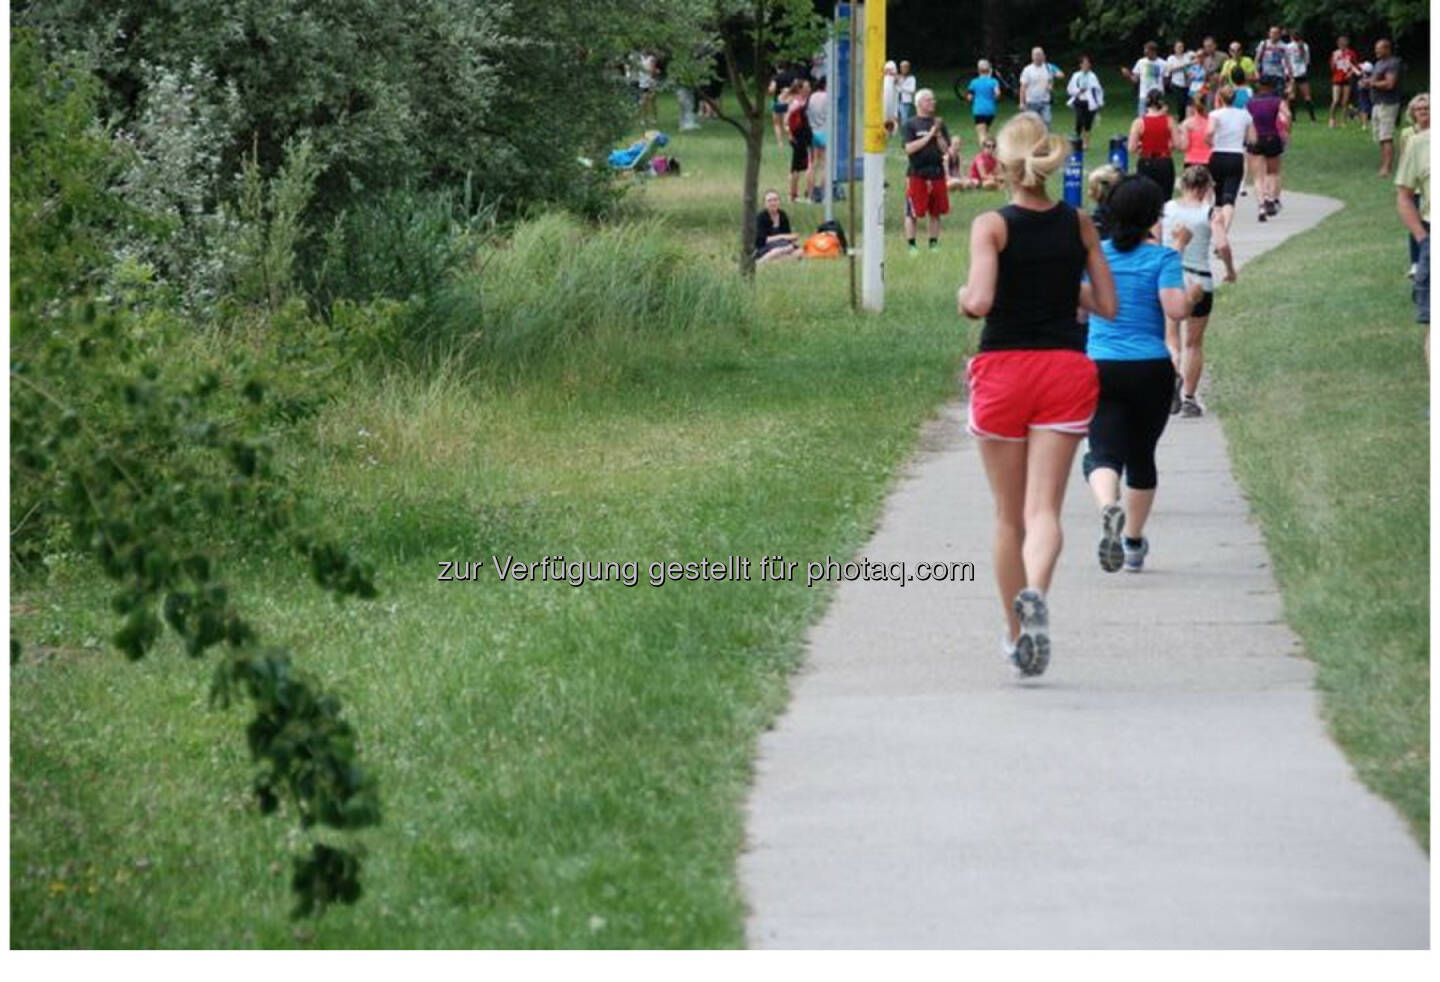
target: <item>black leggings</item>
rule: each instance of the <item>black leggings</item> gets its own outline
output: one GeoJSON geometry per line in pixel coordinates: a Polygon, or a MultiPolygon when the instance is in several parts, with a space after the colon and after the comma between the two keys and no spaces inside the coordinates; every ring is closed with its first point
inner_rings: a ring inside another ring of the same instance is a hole
{"type": "Polygon", "coordinates": [[[1167,424],[1174,388],[1175,373],[1170,358],[1136,361],[1096,360],[1100,383],[1099,402],[1089,430],[1089,449],[1082,463],[1086,477],[1096,468],[1108,468],[1124,474],[1129,488],[1149,491],[1157,486],[1158,478],[1154,455],[1157,443],[1167,424]]]}
{"type": "Polygon", "coordinates": [[[1163,192],[1165,201],[1173,197],[1175,178],[1175,170],[1173,157],[1165,157],[1142,157],[1137,161],[1136,172],[1149,178],[1157,184],[1163,192]]]}

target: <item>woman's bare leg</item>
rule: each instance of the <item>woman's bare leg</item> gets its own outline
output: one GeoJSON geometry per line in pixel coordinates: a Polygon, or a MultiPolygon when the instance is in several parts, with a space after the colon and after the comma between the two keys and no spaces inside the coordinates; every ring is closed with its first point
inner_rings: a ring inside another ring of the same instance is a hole
{"type": "Polygon", "coordinates": [[[1027,585],[1023,553],[1025,538],[1025,515],[1028,441],[981,439],[977,443],[995,504],[995,533],[993,543],[993,558],[996,580],[1007,626],[1007,640],[1013,641],[1019,635],[1020,625],[1013,609],[1013,601],[1017,593],[1027,585]]]}

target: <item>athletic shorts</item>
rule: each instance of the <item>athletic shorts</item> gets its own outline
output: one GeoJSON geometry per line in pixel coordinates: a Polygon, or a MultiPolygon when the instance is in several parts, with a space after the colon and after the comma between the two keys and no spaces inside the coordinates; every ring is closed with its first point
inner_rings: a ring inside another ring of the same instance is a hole
{"type": "Polygon", "coordinates": [[[1215,186],[1215,206],[1235,205],[1244,175],[1244,157],[1242,153],[1217,151],[1212,153],[1208,166],[1215,186]]]}
{"type": "Polygon", "coordinates": [[[1284,143],[1278,135],[1260,136],[1255,143],[1249,147],[1250,152],[1266,158],[1274,158],[1282,156],[1284,152],[1284,143]]]}
{"type": "Polygon", "coordinates": [[[1186,268],[1183,274],[1184,283],[1187,290],[1195,283],[1199,282],[1205,291],[1202,297],[1193,307],[1190,316],[1198,318],[1209,316],[1213,308],[1213,294],[1214,286],[1213,275],[1207,273],[1198,274],[1186,268]]]}
{"type": "Polygon", "coordinates": [[[792,136],[791,143],[792,150],[791,173],[799,173],[806,171],[810,165],[809,154],[811,142],[809,130],[801,131],[802,135],[792,136]]]}
{"type": "Polygon", "coordinates": [[[947,214],[949,210],[949,202],[947,184],[945,177],[929,178],[912,175],[907,178],[907,197],[913,217],[922,218],[932,214],[937,217],[947,214]]]}
{"type": "Polygon", "coordinates": [[[1385,104],[1381,103],[1372,103],[1371,123],[1375,141],[1382,142],[1394,139],[1400,106],[1396,103],[1385,104]]]}
{"type": "Polygon", "coordinates": [[[1024,441],[1032,429],[1047,429],[1080,435],[1086,434],[1099,397],[1099,379],[1094,362],[1082,352],[1062,349],[1042,350],[1026,349],[982,352],[969,360],[967,367],[967,386],[969,391],[968,430],[976,438],[1024,441]]]}
{"type": "Polygon", "coordinates": [[[995,114],[979,114],[974,116],[974,122],[978,125],[983,124],[987,126],[992,125],[995,119],[995,114]]]}

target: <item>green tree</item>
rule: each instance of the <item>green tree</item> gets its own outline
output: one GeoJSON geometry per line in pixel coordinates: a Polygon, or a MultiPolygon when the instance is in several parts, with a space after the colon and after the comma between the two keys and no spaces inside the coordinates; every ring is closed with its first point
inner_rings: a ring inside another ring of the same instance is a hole
{"type": "MultiPolygon", "coordinates": [[[[376,779],[360,762],[355,736],[338,700],[297,671],[287,650],[263,644],[221,575],[226,543],[260,534],[286,541],[301,555],[319,585],[339,596],[375,596],[372,571],[304,522],[299,497],[274,466],[270,435],[294,410],[286,385],[308,386],[326,359],[323,327],[308,320],[300,304],[289,304],[270,325],[286,342],[252,356],[233,351],[196,364],[166,357],[194,328],[171,311],[112,294],[115,230],[145,220],[108,188],[129,161],[94,121],[94,81],[74,64],[48,61],[22,31],[12,47],[10,426],[12,572],[24,579],[27,555],[67,533],[72,549],[91,558],[117,587],[111,603],[120,620],[113,643],[132,660],[151,652],[168,625],[192,658],[220,649],[210,692],[215,703],[247,698],[254,712],[245,734],[256,767],[252,788],[263,813],[287,804],[309,834],[309,849],[293,859],[297,915],[360,897],[360,852],[314,834],[317,826],[345,834],[378,823],[380,814],[376,779]],[[294,363],[264,360],[275,350],[296,352],[294,363]]],[[[308,177],[303,146],[269,197],[269,233],[257,242],[257,261],[279,262],[275,250],[287,235],[285,215],[304,206],[293,186],[308,177]]],[[[261,299],[278,300],[272,280],[261,299]]],[[[22,655],[12,638],[12,664],[22,655]]]]}

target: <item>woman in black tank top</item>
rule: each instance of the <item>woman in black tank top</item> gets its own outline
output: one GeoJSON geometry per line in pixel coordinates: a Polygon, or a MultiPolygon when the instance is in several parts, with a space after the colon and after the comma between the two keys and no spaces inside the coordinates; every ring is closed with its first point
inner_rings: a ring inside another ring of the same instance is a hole
{"type": "Polygon", "coordinates": [[[1095,365],[1085,354],[1084,329],[1077,319],[1081,305],[1110,318],[1116,311],[1115,287],[1090,218],[1062,202],[1051,202],[1045,191],[1045,178],[1061,167],[1068,152],[1064,139],[1048,132],[1041,118],[1028,112],[1016,115],[999,133],[997,157],[1013,202],[1005,208],[979,215],[972,224],[969,276],[957,295],[962,315],[985,318],[978,354],[968,362],[969,430],[975,436],[996,504],[995,573],[1007,622],[1005,654],[1024,677],[1042,674],[1050,658],[1047,593],[1061,547],[1060,511],[1076,449],[1087,429],[1099,394],[1095,365]],[[1082,291],[1082,274],[1091,280],[1082,291]]]}

